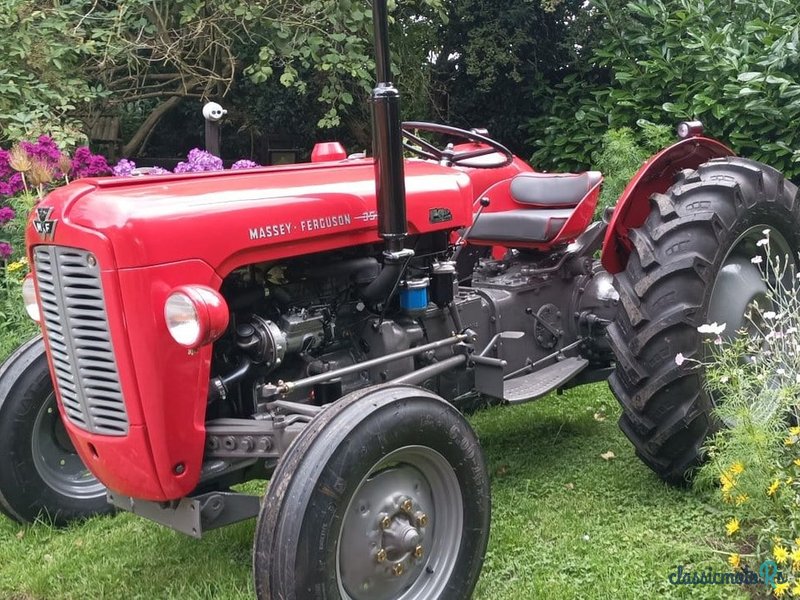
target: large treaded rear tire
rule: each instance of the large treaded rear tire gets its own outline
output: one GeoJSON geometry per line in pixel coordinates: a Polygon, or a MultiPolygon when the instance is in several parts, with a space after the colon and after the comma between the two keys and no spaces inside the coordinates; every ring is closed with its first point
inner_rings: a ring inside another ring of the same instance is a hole
{"type": "Polygon", "coordinates": [[[800,204],[797,200],[797,187],[769,166],[741,158],[728,158],[712,160],[693,171],[684,171],[669,191],[651,196],[651,211],[643,226],[629,232],[633,248],[626,269],[614,278],[621,302],[618,316],[607,332],[617,360],[609,385],[624,409],[618,425],[633,444],[639,457],[665,481],[675,484],[686,483],[692,469],[702,461],[702,446],[707,437],[720,427],[713,414],[713,402],[705,388],[703,371],[693,362],[675,363],[678,353],[701,361],[704,355],[703,339],[696,328],[707,322],[710,297],[717,275],[731,248],[743,233],[761,224],[782,234],[792,249],[797,249],[800,236],[800,204]]]}

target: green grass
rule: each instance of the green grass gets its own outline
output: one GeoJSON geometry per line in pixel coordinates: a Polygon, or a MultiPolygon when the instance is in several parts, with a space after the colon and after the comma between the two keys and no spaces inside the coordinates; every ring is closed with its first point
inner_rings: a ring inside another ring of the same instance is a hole
{"type": "MultiPolygon", "coordinates": [[[[714,550],[725,547],[724,519],[703,496],[691,491],[667,488],[641,464],[616,426],[617,408],[604,383],[554,395],[534,404],[484,411],[471,418],[485,448],[493,481],[493,522],[489,550],[475,598],[485,600],[552,598],[600,599],[683,598],[747,598],[734,586],[671,586],[667,575],[679,564],[696,569],[726,570],[723,556],[714,550]],[[617,457],[606,462],[600,455],[611,450],[617,457]],[[595,413],[606,414],[606,419],[598,422],[595,413]]],[[[55,530],[43,524],[24,528],[0,517],[0,598],[24,600],[104,598],[117,599],[251,598],[250,554],[254,524],[249,522],[211,533],[198,542],[128,514],[97,520],[65,530],[55,530]]]]}

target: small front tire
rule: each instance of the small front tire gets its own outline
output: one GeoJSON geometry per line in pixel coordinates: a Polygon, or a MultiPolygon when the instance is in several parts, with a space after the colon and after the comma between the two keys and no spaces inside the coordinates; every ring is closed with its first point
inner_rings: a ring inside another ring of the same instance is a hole
{"type": "Polygon", "coordinates": [[[254,576],[258,599],[305,600],[422,600],[427,599],[460,600],[470,597],[479,576],[488,538],[490,514],[489,482],[483,455],[474,432],[455,408],[431,392],[411,386],[384,385],[352,393],[318,415],[297,438],[282,459],[270,483],[256,530],[254,553],[254,576]]]}
{"type": "Polygon", "coordinates": [[[42,339],[41,335],[21,346],[0,367],[0,476],[0,512],[20,523],[31,523],[42,517],[55,525],[61,526],[97,515],[111,513],[114,509],[106,502],[106,489],[86,468],[77,454],[61,421],[42,339]]]}

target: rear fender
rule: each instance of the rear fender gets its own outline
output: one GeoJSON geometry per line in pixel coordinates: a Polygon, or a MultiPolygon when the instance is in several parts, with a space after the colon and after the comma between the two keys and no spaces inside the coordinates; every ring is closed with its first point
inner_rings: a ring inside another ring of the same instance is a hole
{"type": "Polygon", "coordinates": [[[722,143],[712,139],[703,137],[693,137],[682,140],[663,150],[646,161],[626,187],[617,202],[604,239],[602,251],[602,266],[613,275],[625,269],[632,246],[628,236],[629,230],[642,226],[650,210],[649,198],[653,193],[665,193],[674,182],[676,174],[684,169],[695,169],[702,164],[714,158],[733,156],[734,152],[722,143]]]}

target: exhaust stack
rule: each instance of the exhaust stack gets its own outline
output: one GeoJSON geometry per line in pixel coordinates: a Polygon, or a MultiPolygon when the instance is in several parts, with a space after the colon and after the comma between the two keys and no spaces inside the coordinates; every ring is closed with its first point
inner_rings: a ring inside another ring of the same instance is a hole
{"type": "Polygon", "coordinates": [[[404,240],[407,235],[407,226],[403,154],[402,147],[402,127],[400,115],[400,92],[392,83],[390,54],[388,36],[388,15],[387,0],[373,0],[373,19],[377,83],[371,95],[373,143],[379,235],[385,240],[385,257],[388,263],[397,262],[408,257],[411,251],[404,249],[404,240]]]}

